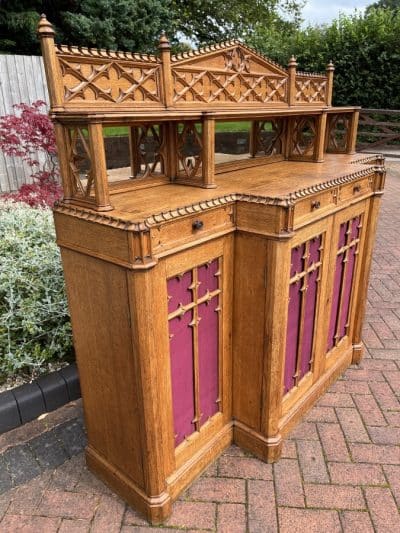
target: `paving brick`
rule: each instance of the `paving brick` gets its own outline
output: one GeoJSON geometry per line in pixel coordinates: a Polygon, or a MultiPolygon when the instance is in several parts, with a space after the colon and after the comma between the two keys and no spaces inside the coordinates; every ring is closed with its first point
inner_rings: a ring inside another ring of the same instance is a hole
{"type": "Polygon", "coordinates": [[[290,435],[290,439],[315,440],[319,440],[319,437],[317,431],[315,422],[309,422],[303,421],[294,428],[290,435]]]}
{"type": "Polygon", "coordinates": [[[1,494],[9,490],[12,486],[12,482],[11,475],[8,471],[6,463],[3,457],[1,455],[0,458],[0,494],[1,494]]]}
{"type": "Polygon", "coordinates": [[[219,504],[217,512],[217,529],[218,533],[246,533],[247,528],[246,509],[244,505],[240,504],[231,504],[227,503],[225,504],[219,504]]]}
{"type": "Polygon", "coordinates": [[[91,533],[103,533],[105,530],[108,533],[119,533],[121,526],[123,517],[125,510],[125,503],[115,496],[109,496],[103,494],[101,498],[99,506],[98,506],[92,522],[91,533]]]}
{"type": "Polygon", "coordinates": [[[352,511],[343,511],[341,514],[341,519],[344,533],[375,533],[368,512],[352,511]]]}
{"type": "Polygon", "coordinates": [[[84,465],[81,470],[79,478],[75,487],[75,491],[90,494],[106,494],[111,495],[112,491],[98,478],[94,475],[87,469],[86,465],[84,465]]]}
{"type": "MultiPolygon", "coordinates": [[[[63,519],[60,528],[57,533],[88,533],[90,530],[90,526],[91,522],[86,519],[63,519]]],[[[108,531],[106,529],[102,531],[108,531]]]]}
{"type": "Polygon", "coordinates": [[[123,524],[126,525],[134,525],[139,526],[143,525],[144,526],[148,525],[148,523],[142,515],[132,508],[127,506],[126,509],[123,519],[123,524]]]}
{"type": "Polygon", "coordinates": [[[75,493],[62,491],[46,491],[37,509],[35,514],[44,516],[68,518],[81,518],[92,519],[98,504],[99,498],[93,495],[84,495],[79,493],[75,493]]]}
{"type": "Polygon", "coordinates": [[[337,422],[337,418],[334,410],[332,407],[314,406],[309,412],[306,416],[306,421],[323,422],[333,422],[331,423],[337,422]]]}
{"type": "Polygon", "coordinates": [[[400,410],[400,403],[394,394],[390,386],[386,383],[371,383],[370,386],[372,392],[381,409],[392,410],[400,410]]]}
{"type": "Polygon", "coordinates": [[[385,485],[386,481],[382,469],[381,465],[359,464],[337,463],[329,463],[328,466],[332,483],[346,485],[385,485]]]}
{"type": "Polygon", "coordinates": [[[223,455],[232,456],[246,456],[249,454],[237,446],[236,445],[232,445],[224,451],[223,455]]]}
{"type": "Polygon", "coordinates": [[[65,449],[69,456],[72,457],[82,452],[87,444],[87,440],[86,435],[81,424],[78,420],[73,420],[59,426],[54,430],[55,437],[62,442],[65,449]]]}
{"type": "Polygon", "coordinates": [[[249,533],[273,533],[278,531],[276,512],[276,507],[273,482],[271,481],[264,481],[252,480],[248,482],[248,507],[249,533]]]}
{"type": "Polygon", "coordinates": [[[10,515],[7,514],[0,523],[0,529],[1,533],[52,533],[56,533],[59,527],[61,520],[58,518],[53,518],[38,516],[32,516],[10,515]]]}
{"type": "Polygon", "coordinates": [[[390,487],[397,503],[398,507],[400,507],[400,466],[388,465],[383,465],[383,469],[385,473],[390,487]]]}
{"type": "Polygon", "coordinates": [[[342,407],[354,407],[354,403],[352,398],[350,394],[348,393],[331,392],[327,392],[322,396],[317,405],[319,406],[342,407]]]}
{"type": "Polygon", "coordinates": [[[34,514],[42,497],[43,492],[48,486],[51,476],[51,472],[46,472],[27,483],[18,487],[12,491],[12,499],[8,509],[8,513],[14,515],[20,514],[29,515],[34,514]]]}
{"type": "Polygon", "coordinates": [[[385,371],[397,371],[398,369],[394,360],[367,359],[363,359],[361,363],[362,368],[373,370],[378,370],[383,371],[383,375],[385,376],[385,371]]]}
{"type": "Polygon", "coordinates": [[[14,486],[18,485],[30,480],[41,473],[41,469],[37,461],[32,452],[27,445],[21,445],[9,449],[2,455],[7,469],[11,476],[12,482],[14,486]]]}
{"type": "Polygon", "coordinates": [[[373,358],[380,359],[391,359],[397,361],[400,359],[400,349],[391,349],[393,350],[385,349],[374,349],[370,351],[373,358]]]}
{"type": "Polygon", "coordinates": [[[398,446],[381,445],[371,444],[350,444],[350,450],[354,461],[364,463],[391,464],[400,464],[400,447],[398,446]]]}
{"type": "Polygon", "coordinates": [[[214,503],[187,502],[179,501],[174,504],[171,518],[167,522],[169,525],[181,528],[215,529],[216,513],[216,507],[214,503]]]}
{"type": "Polygon", "coordinates": [[[365,503],[360,487],[354,487],[335,485],[325,485],[319,484],[317,485],[305,485],[304,489],[306,498],[307,507],[311,507],[331,509],[337,509],[360,510],[365,509],[365,503]]]}
{"type": "Polygon", "coordinates": [[[400,445],[400,428],[390,427],[367,427],[370,436],[373,443],[378,444],[387,444],[400,445]]]}
{"type": "Polygon", "coordinates": [[[329,479],[325,463],[321,446],[318,441],[298,441],[297,445],[298,449],[299,460],[304,481],[309,482],[324,483],[329,482],[329,479]]]}
{"type": "Polygon", "coordinates": [[[11,500],[11,494],[9,491],[8,493],[0,495],[0,522],[7,511],[9,507],[11,500]]]}
{"type": "Polygon", "coordinates": [[[370,442],[369,436],[364,426],[361,418],[358,412],[355,408],[336,408],[337,415],[346,438],[350,442],[357,442],[366,443],[370,442]]]}
{"type": "Polygon", "coordinates": [[[379,338],[372,327],[370,326],[365,328],[364,327],[362,335],[363,341],[368,348],[374,348],[376,349],[383,348],[383,345],[379,338]]]}
{"type": "Polygon", "coordinates": [[[299,466],[297,460],[286,459],[282,459],[274,464],[274,475],[276,490],[276,494],[277,504],[287,506],[304,507],[305,505],[301,476],[299,466]]]}
{"type": "Polygon", "coordinates": [[[76,456],[69,460],[64,463],[54,471],[49,485],[49,490],[63,490],[70,491],[74,489],[77,483],[82,471],[84,467],[84,459],[83,454],[79,454],[81,455],[76,456]]]}
{"type": "Polygon", "coordinates": [[[295,441],[289,440],[284,440],[282,448],[282,452],[281,457],[284,458],[297,458],[297,452],[296,445],[295,441]]]}
{"type": "Polygon", "coordinates": [[[263,462],[255,458],[249,457],[234,457],[222,456],[219,461],[219,476],[225,477],[253,479],[268,480],[272,480],[272,465],[263,462]]]}
{"type": "Polygon", "coordinates": [[[357,367],[358,368],[350,368],[346,371],[345,375],[346,379],[354,381],[373,382],[384,382],[385,380],[382,371],[373,370],[357,367]]]}
{"type": "Polygon", "coordinates": [[[216,477],[218,474],[218,461],[216,461],[210,465],[203,473],[202,475],[206,477],[216,477]]]}
{"type": "Polygon", "coordinates": [[[33,439],[29,442],[29,446],[32,451],[34,456],[42,469],[50,468],[54,468],[65,462],[69,457],[60,441],[57,440],[53,432],[49,431],[33,439]]]}
{"type": "Polygon", "coordinates": [[[339,424],[322,423],[318,425],[318,429],[325,456],[328,461],[350,461],[349,453],[343,433],[339,424]]]}
{"type": "Polygon", "coordinates": [[[240,479],[218,478],[201,478],[192,484],[188,491],[188,495],[190,499],[197,500],[221,502],[234,503],[243,503],[246,501],[245,488],[245,481],[240,479]]]}
{"type": "Polygon", "coordinates": [[[365,488],[365,495],[373,523],[378,532],[400,533],[400,516],[393,498],[389,489],[387,488],[374,488],[365,488]]]}
{"type": "Polygon", "coordinates": [[[342,380],[338,381],[331,386],[330,391],[332,392],[356,394],[370,394],[370,390],[368,384],[368,383],[360,381],[346,381],[342,380]]]}
{"type": "Polygon", "coordinates": [[[386,426],[387,424],[385,419],[376,401],[372,395],[355,395],[354,398],[355,403],[364,423],[364,424],[374,426],[386,426]]]}
{"type": "Polygon", "coordinates": [[[338,513],[335,511],[306,509],[306,510],[291,508],[280,508],[278,512],[280,529],[280,533],[319,533],[323,532],[338,533],[342,531],[338,513]]]}
{"type": "Polygon", "coordinates": [[[391,412],[387,411],[389,412],[385,412],[385,417],[388,422],[389,425],[393,427],[400,427],[400,412],[391,412]]]}

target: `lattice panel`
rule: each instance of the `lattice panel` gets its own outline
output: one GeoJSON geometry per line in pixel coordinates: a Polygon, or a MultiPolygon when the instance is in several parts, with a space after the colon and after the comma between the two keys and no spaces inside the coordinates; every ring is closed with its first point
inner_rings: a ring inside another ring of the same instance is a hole
{"type": "Polygon", "coordinates": [[[313,156],[314,152],[316,136],[317,135],[315,118],[311,116],[312,117],[300,117],[294,120],[292,132],[292,145],[291,156],[313,156]]]}
{"type": "Polygon", "coordinates": [[[165,175],[166,153],[166,145],[163,125],[146,124],[131,129],[132,140],[133,164],[132,166],[133,178],[142,178],[165,175]]]}
{"type": "Polygon", "coordinates": [[[196,122],[186,122],[178,125],[177,136],[178,177],[185,179],[190,179],[199,178],[201,175],[203,148],[202,138],[196,126],[196,122]]]}
{"type": "Polygon", "coordinates": [[[218,103],[278,103],[287,101],[287,78],[281,76],[261,74],[253,74],[246,72],[245,67],[241,70],[228,72],[208,70],[200,70],[175,66],[172,71],[173,75],[174,93],[174,103],[190,103],[194,102],[207,104],[218,103]]]}
{"type": "Polygon", "coordinates": [[[284,394],[299,384],[297,383],[312,369],[314,345],[316,313],[320,279],[320,273],[322,264],[323,236],[320,235],[292,249],[290,279],[286,349],[284,380],[284,394]]]}
{"type": "Polygon", "coordinates": [[[349,324],[349,315],[357,257],[359,253],[359,247],[362,225],[362,216],[360,215],[340,224],[334,281],[327,347],[328,352],[334,347],[348,334],[349,324]]]}
{"type": "Polygon", "coordinates": [[[76,127],[67,129],[68,142],[67,153],[69,165],[71,185],[74,196],[79,196],[85,199],[94,199],[94,178],[92,170],[91,159],[89,144],[88,133],[85,128],[76,127]]]}
{"type": "Polygon", "coordinates": [[[122,62],[115,61],[93,62],[78,61],[59,57],[59,58],[64,87],[64,99],[66,103],[83,101],[90,102],[105,102],[116,104],[121,104],[133,102],[137,103],[156,104],[161,103],[160,78],[160,65],[148,65],[128,61],[122,62]]]}
{"type": "Polygon", "coordinates": [[[255,136],[256,140],[256,144],[255,155],[260,155],[271,156],[283,153],[284,129],[284,121],[280,119],[271,119],[269,120],[256,122],[256,132],[255,136]]]}
{"type": "Polygon", "coordinates": [[[172,394],[175,437],[176,447],[195,431],[199,431],[204,424],[220,410],[219,363],[220,320],[221,278],[221,266],[222,258],[217,258],[172,278],[167,281],[168,299],[172,394]]]}
{"type": "Polygon", "coordinates": [[[295,98],[297,103],[318,103],[325,102],[326,96],[327,79],[318,79],[309,77],[305,78],[297,77],[295,84],[296,93],[295,98]]]}
{"type": "Polygon", "coordinates": [[[327,148],[327,152],[336,153],[345,153],[348,149],[348,136],[351,119],[349,114],[336,114],[334,115],[329,115],[328,130],[327,148]]]}

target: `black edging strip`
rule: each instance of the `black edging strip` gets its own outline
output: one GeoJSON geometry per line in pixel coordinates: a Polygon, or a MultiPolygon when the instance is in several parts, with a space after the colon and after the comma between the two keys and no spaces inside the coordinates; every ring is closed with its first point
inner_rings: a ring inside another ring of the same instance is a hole
{"type": "Polygon", "coordinates": [[[25,384],[14,389],[0,393],[0,434],[7,432],[20,426],[25,423],[30,421],[47,412],[52,411],[72,401],[81,397],[77,368],[75,363],[66,367],[46,375],[42,376],[30,383],[25,384]]]}

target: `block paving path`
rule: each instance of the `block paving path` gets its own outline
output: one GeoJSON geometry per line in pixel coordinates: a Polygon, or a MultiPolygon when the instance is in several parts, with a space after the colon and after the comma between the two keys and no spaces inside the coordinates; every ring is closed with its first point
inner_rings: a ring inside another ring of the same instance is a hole
{"type": "Polygon", "coordinates": [[[7,465],[3,470],[9,477],[0,477],[0,532],[65,533],[91,532],[118,533],[167,531],[213,531],[232,533],[251,532],[310,533],[314,532],[383,533],[400,533],[400,196],[400,163],[389,164],[388,180],[379,222],[377,246],[374,254],[364,335],[367,352],[361,366],[349,368],[341,379],[332,386],[285,442],[282,459],[274,465],[264,464],[233,445],[191,486],[174,506],[173,516],[162,528],[151,527],[137,514],[112,493],[86,469],[82,451],[84,438],[76,438],[82,432],[78,406],[73,412],[75,417],[50,431],[37,435],[27,444],[8,448],[0,459],[7,465]]]}

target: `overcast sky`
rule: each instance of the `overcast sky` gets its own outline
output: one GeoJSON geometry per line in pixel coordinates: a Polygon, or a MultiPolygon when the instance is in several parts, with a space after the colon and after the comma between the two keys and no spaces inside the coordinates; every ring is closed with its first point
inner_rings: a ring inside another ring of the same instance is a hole
{"type": "Polygon", "coordinates": [[[367,1],[363,0],[308,0],[303,10],[304,25],[311,24],[328,23],[337,18],[340,12],[347,14],[353,13],[355,9],[362,10],[368,5],[374,2],[374,0],[367,1]]]}

